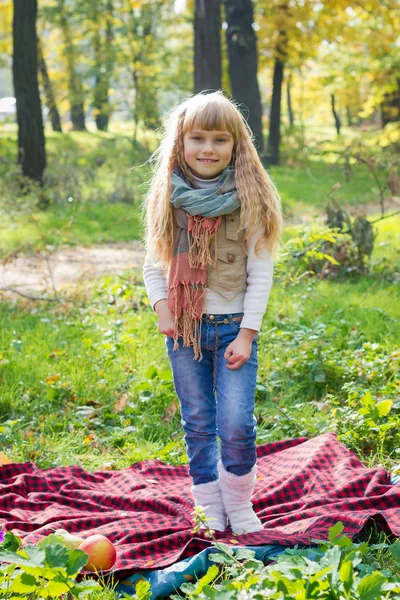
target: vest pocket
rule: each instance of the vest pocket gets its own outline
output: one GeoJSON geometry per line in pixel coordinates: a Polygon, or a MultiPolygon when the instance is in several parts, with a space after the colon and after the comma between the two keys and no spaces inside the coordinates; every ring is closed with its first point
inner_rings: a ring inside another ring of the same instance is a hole
{"type": "Polygon", "coordinates": [[[233,292],[238,293],[246,288],[247,273],[246,270],[247,257],[243,247],[238,245],[233,248],[222,247],[218,248],[218,254],[217,275],[218,283],[224,288],[233,292]]]}
{"type": "Polygon", "coordinates": [[[237,241],[239,240],[239,228],[240,226],[239,213],[236,212],[226,216],[226,237],[228,240],[237,241]]]}

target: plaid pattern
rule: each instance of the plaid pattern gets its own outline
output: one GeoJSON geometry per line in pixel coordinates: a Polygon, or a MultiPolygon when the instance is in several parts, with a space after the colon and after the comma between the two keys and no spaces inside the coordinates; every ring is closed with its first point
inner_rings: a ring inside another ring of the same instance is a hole
{"type": "MultiPolygon", "coordinates": [[[[171,466],[150,459],[119,471],[88,472],[77,466],[40,470],[32,463],[8,464],[0,467],[0,522],[4,528],[24,538],[24,543],[33,543],[60,527],[85,537],[95,533],[103,533],[116,544],[118,557],[115,567],[121,577],[136,569],[160,568],[201,551],[211,543],[200,534],[193,535],[191,515],[193,504],[190,492],[191,480],[186,466],[171,466]]],[[[312,538],[327,539],[328,528],[340,520],[345,524],[345,532],[349,535],[359,533],[369,518],[379,515],[379,521],[388,533],[400,534],[400,485],[391,486],[388,472],[380,468],[367,468],[346,448],[338,442],[334,434],[328,433],[309,440],[302,438],[258,446],[258,477],[253,501],[255,510],[266,528],[261,532],[234,537],[230,531],[216,535],[223,541],[248,545],[279,544],[289,545],[309,543],[312,538]]]]}

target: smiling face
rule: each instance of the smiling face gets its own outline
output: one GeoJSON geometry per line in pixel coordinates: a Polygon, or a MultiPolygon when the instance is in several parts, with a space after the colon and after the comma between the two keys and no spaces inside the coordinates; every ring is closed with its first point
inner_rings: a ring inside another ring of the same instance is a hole
{"type": "Polygon", "coordinates": [[[215,130],[209,131],[200,128],[195,125],[192,130],[185,133],[183,138],[184,146],[184,157],[187,164],[195,176],[205,179],[212,179],[219,175],[229,164],[231,160],[234,143],[233,135],[227,131],[219,131],[215,130]]]}

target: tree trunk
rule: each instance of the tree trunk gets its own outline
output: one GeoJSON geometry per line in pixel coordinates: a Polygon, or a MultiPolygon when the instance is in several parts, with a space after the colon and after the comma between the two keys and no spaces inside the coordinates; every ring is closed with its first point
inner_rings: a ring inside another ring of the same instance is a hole
{"type": "Polygon", "coordinates": [[[76,54],[72,39],[69,22],[64,10],[64,2],[62,2],[60,9],[62,11],[60,17],[60,26],[63,32],[65,47],[65,52],[67,63],[69,96],[71,115],[71,119],[73,130],[82,131],[86,130],[85,121],[82,84],[76,70],[76,54]]]}
{"type": "Polygon", "coordinates": [[[335,98],[334,94],[331,94],[331,103],[332,111],[334,118],[336,131],[339,136],[340,134],[341,123],[340,118],[335,108],[335,98]]]}
{"type": "Polygon", "coordinates": [[[198,93],[205,90],[214,91],[221,88],[221,27],[220,0],[195,0],[194,34],[195,38],[194,47],[194,92],[198,93]]]}
{"type": "Polygon", "coordinates": [[[132,73],[132,77],[133,85],[135,92],[135,96],[133,108],[133,122],[134,126],[133,135],[133,141],[136,145],[137,140],[137,136],[139,120],[139,78],[135,69],[132,73]]]}
{"type": "Polygon", "coordinates": [[[353,119],[349,105],[346,105],[346,110],[347,124],[350,128],[353,124],[353,119]]]}
{"type": "Polygon", "coordinates": [[[61,122],[56,103],[51,82],[48,73],[41,46],[40,39],[37,40],[38,54],[38,66],[40,74],[47,106],[49,110],[50,119],[53,131],[62,132],[61,122]]]}
{"type": "MultiPolygon", "coordinates": [[[[268,164],[279,164],[280,160],[280,137],[281,115],[281,109],[282,87],[284,75],[284,68],[288,52],[288,39],[287,30],[284,28],[278,31],[278,37],[275,52],[275,57],[273,77],[273,88],[270,112],[269,132],[267,158],[268,164]]],[[[279,7],[286,19],[282,19],[283,23],[289,16],[288,4],[284,4],[279,7]]]]}
{"type": "Polygon", "coordinates": [[[397,88],[393,92],[384,94],[384,96],[381,105],[381,115],[382,127],[383,127],[390,122],[400,122],[400,77],[397,81],[397,88]]]}
{"type": "Polygon", "coordinates": [[[23,174],[28,177],[43,184],[43,175],[46,164],[45,142],[37,73],[37,45],[36,28],[37,0],[14,0],[13,31],[13,77],[16,102],[18,129],[18,161],[22,166],[23,174]]]}
{"type": "Polygon", "coordinates": [[[291,97],[291,81],[292,77],[291,72],[288,78],[286,88],[287,86],[287,104],[289,120],[290,127],[294,127],[294,117],[292,108],[291,97]]]}
{"type": "Polygon", "coordinates": [[[275,59],[273,78],[273,90],[270,114],[270,119],[268,145],[268,164],[278,165],[280,161],[280,129],[282,88],[284,69],[284,63],[278,58],[275,59]]]}
{"type": "Polygon", "coordinates": [[[106,23],[105,42],[102,46],[99,28],[97,28],[94,41],[96,65],[96,79],[94,95],[95,119],[97,129],[103,131],[107,131],[111,109],[108,96],[110,81],[112,74],[114,62],[114,57],[112,45],[113,39],[112,25],[113,11],[113,4],[112,0],[108,0],[106,11],[106,23]]]}
{"type": "Polygon", "coordinates": [[[229,62],[229,72],[232,95],[235,101],[244,106],[248,123],[254,135],[256,146],[259,153],[263,154],[262,110],[260,94],[257,77],[258,61],[256,36],[253,27],[253,9],[251,0],[224,0],[228,28],[226,32],[229,62]]]}

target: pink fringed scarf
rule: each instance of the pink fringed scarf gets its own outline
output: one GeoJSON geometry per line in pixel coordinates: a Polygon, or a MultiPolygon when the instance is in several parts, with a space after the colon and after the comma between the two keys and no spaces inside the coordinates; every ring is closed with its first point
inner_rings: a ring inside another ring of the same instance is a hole
{"type": "Polygon", "coordinates": [[[175,327],[174,332],[174,349],[178,349],[178,337],[182,336],[184,346],[193,346],[194,352],[194,359],[202,359],[200,342],[201,336],[201,322],[203,301],[207,280],[207,266],[213,262],[210,252],[210,242],[216,235],[223,216],[212,218],[187,215],[187,234],[191,241],[188,252],[175,253],[171,261],[168,282],[168,306],[170,311],[174,316],[175,327]]]}

